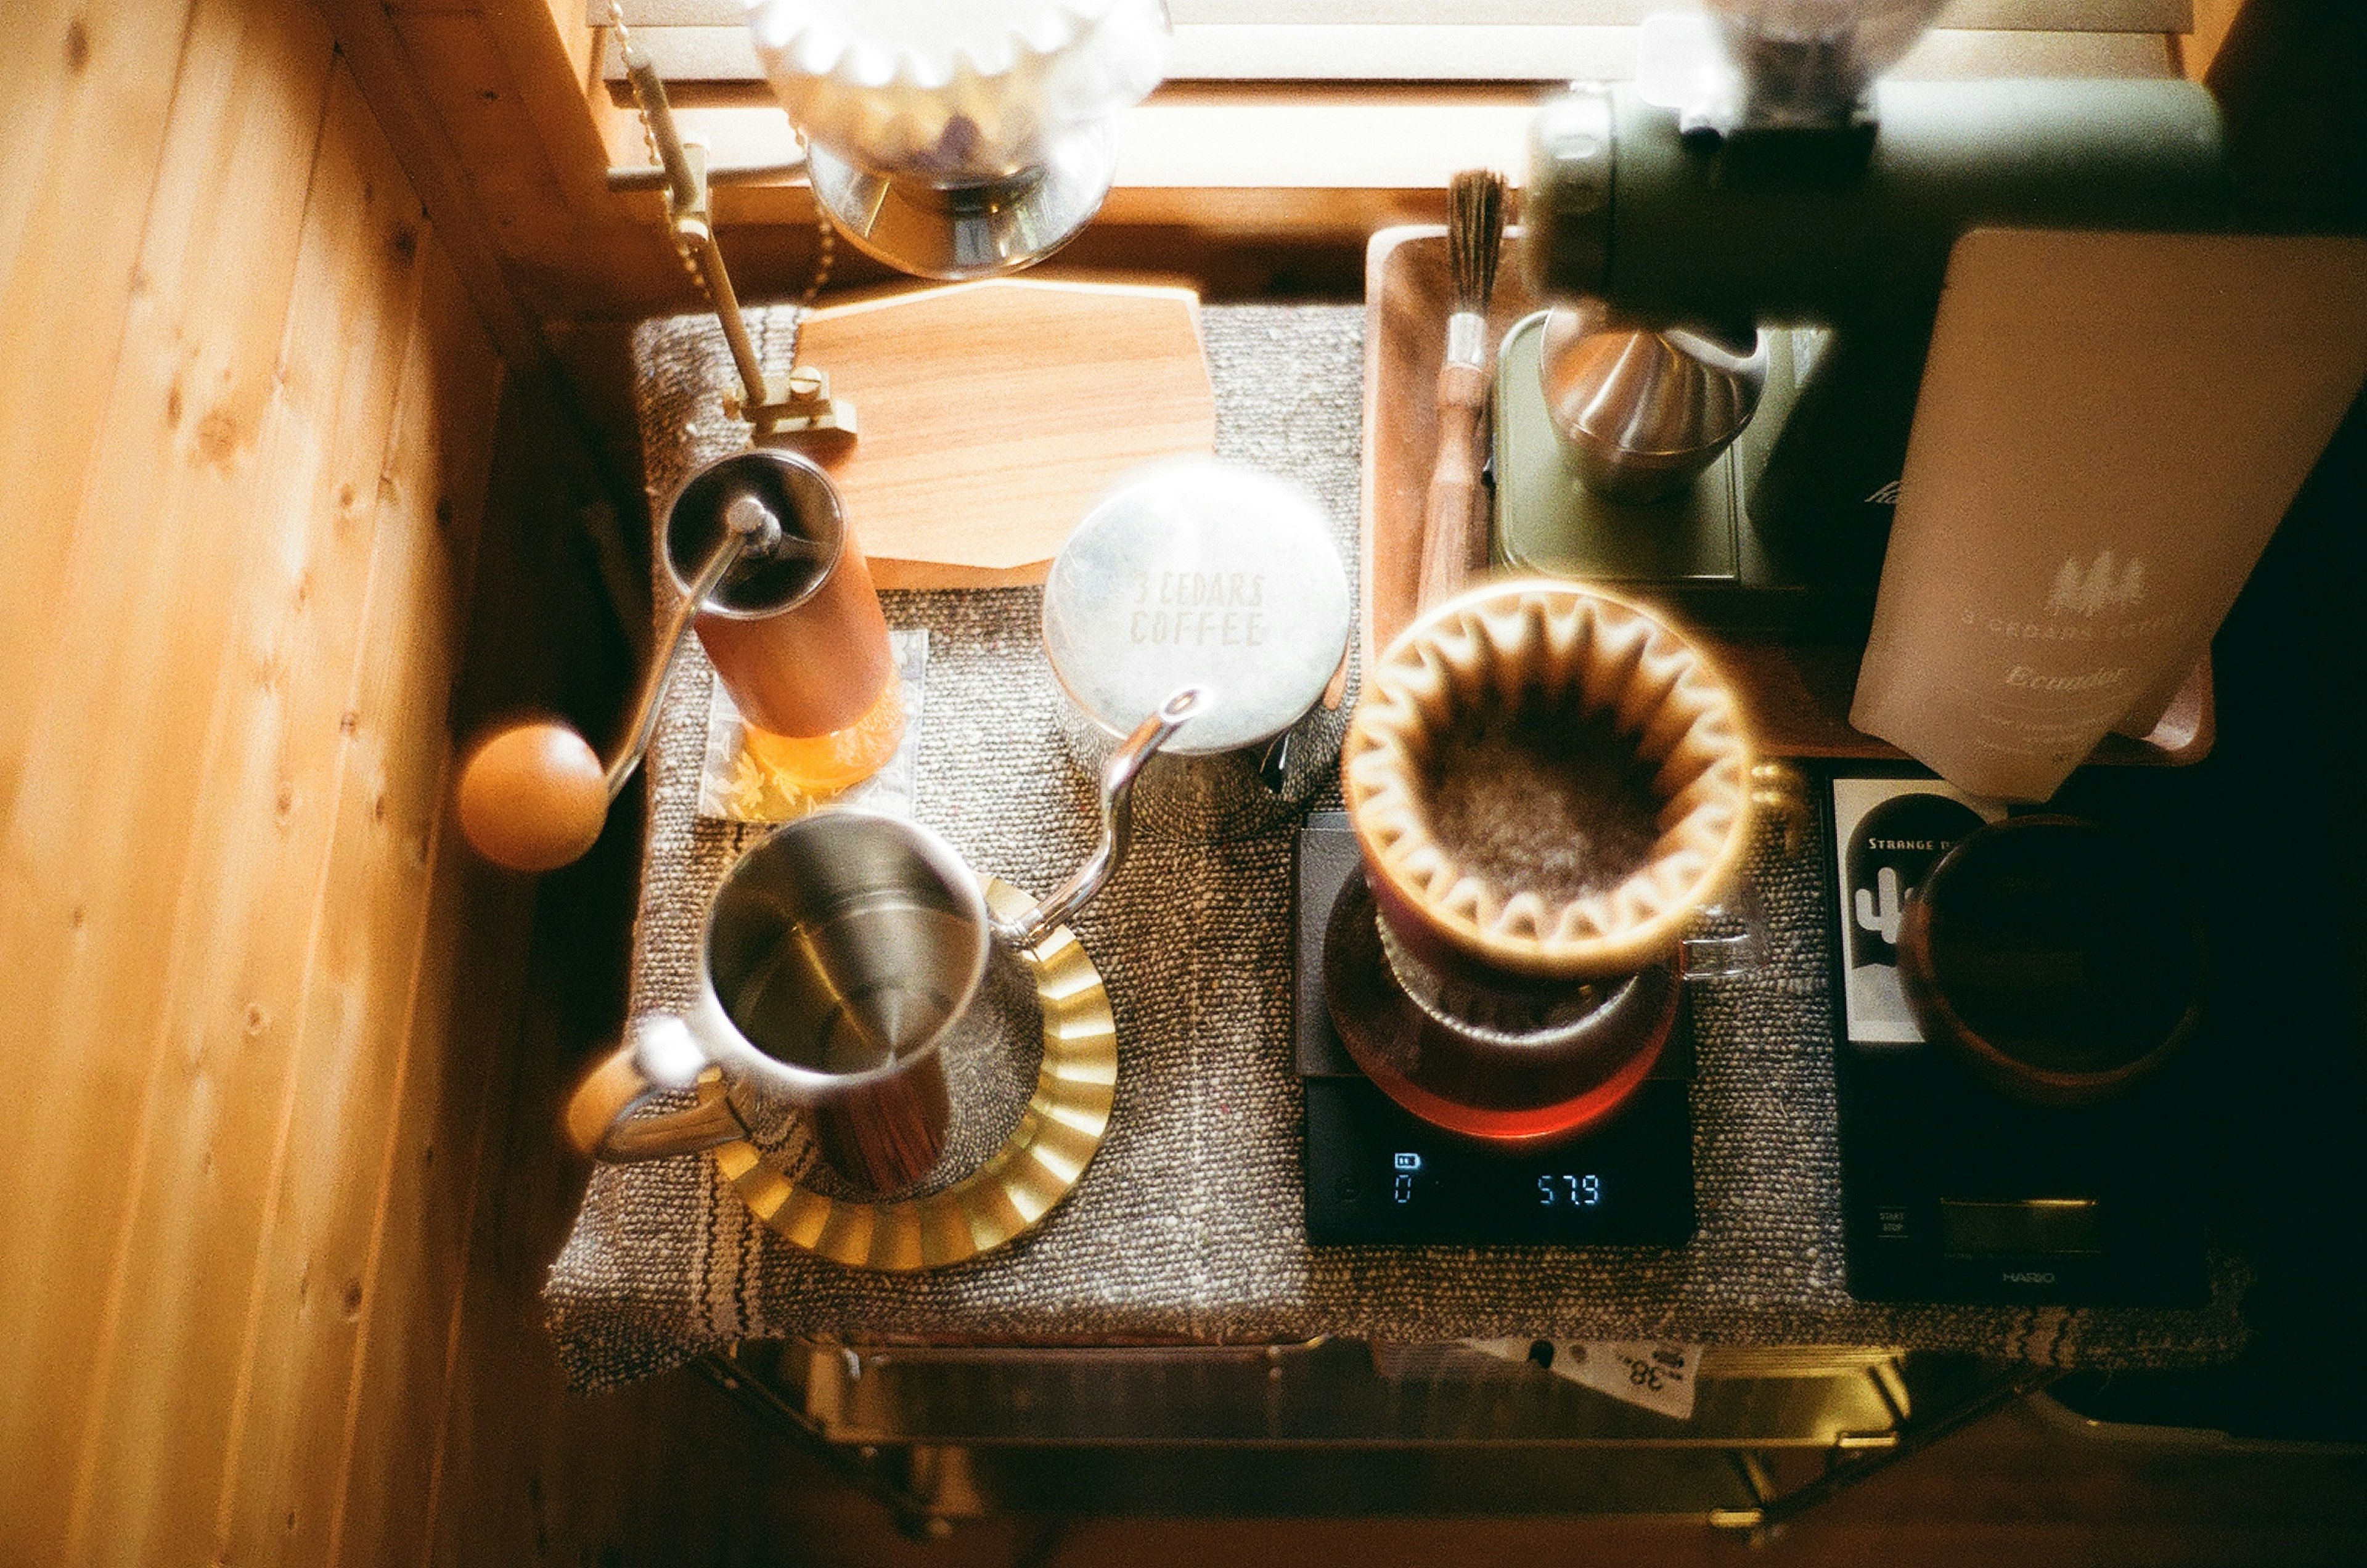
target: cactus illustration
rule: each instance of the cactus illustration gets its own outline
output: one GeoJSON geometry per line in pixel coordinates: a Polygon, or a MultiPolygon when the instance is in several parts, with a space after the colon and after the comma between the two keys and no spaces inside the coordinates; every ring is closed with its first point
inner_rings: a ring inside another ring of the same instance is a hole
{"type": "Polygon", "coordinates": [[[1855,918],[1860,928],[1877,934],[1884,942],[1896,947],[1902,927],[1905,903],[1897,869],[1886,865],[1879,868],[1875,882],[1880,902],[1867,889],[1860,888],[1854,891],[1855,918]]]}

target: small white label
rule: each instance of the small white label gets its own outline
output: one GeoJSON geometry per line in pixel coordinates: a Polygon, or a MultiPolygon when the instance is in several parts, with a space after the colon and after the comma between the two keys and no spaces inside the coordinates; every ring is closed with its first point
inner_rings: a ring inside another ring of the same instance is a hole
{"type": "Polygon", "coordinates": [[[1700,1346],[1660,1342],[1573,1342],[1557,1346],[1552,1371],[1581,1384],[1626,1402],[1680,1420],[1690,1418],[1695,1401],[1695,1371],[1701,1353],[1700,1346]]]}
{"type": "MultiPolygon", "coordinates": [[[[1549,1369],[1554,1374],[1620,1400],[1679,1420],[1690,1419],[1695,1403],[1695,1372],[1702,1351],[1701,1346],[1663,1342],[1617,1342],[1547,1341],[1552,1352],[1549,1369]]],[[[1468,1347],[1510,1360],[1542,1360],[1535,1340],[1509,1339],[1465,1340],[1468,1347]]]]}

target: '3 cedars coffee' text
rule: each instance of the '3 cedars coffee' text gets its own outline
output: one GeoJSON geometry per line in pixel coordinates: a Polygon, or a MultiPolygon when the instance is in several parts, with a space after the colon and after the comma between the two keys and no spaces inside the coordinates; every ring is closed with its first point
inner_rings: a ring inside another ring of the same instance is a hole
{"type": "Polygon", "coordinates": [[[1257,647],[1267,641],[1267,619],[1263,606],[1264,573],[1166,571],[1137,574],[1137,592],[1129,623],[1130,640],[1137,645],[1196,647],[1257,647]]]}

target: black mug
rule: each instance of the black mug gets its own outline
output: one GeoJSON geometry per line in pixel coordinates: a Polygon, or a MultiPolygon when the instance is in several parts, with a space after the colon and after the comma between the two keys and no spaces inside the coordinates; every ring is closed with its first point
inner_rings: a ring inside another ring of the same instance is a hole
{"type": "Polygon", "coordinates": [[[2030,815],[1987,823],[1938,859],[1906,908],[1897,946],[1902,986],[1926,1038],[1954,1050],[1980,1077],[2010,1095],[2044,1105],[2081,1105],[2111,1096],[2155,1071],[2198,1032],[2207,957],[2199,900],[2151,847],[2091,821],[2062,815],[2030,815]]]}

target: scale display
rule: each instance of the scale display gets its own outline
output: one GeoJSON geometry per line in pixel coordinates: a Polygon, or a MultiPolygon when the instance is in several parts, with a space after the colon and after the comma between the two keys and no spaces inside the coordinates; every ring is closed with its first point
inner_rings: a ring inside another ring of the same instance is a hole
{"type": "Polygon", "coordinates": [[[1451,1244],[1682,1246],[1694,1227],[1691,1159],[1668,1157],[1691,1139],[1684,1082],[1648,1081],[1614,1120],[1569,1143],[1533,1153],[1507,1153],[1435,1129],[1401,1110],[1366,1079],[1329,1077],[1307,1079],[1307,1217],[1312,1245],[1451,1244]]]}

